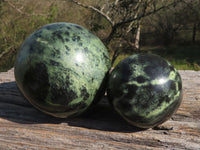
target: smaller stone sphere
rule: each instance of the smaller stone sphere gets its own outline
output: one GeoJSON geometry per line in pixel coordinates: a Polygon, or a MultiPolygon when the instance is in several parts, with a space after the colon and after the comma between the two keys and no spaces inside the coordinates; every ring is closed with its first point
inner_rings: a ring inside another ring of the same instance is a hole
{"type": "Polygon", "coordinates": [[[136,54],[138,55],[133,55],[125,59],[118,64],[111,73],[109,78],[108,85],[108,97],[111,104],[114,108],[126,121],[135,126],[142,128],[149,128],[154,127],[164,122],[170,118],[176,111],[180,105],[182,98],[182,82],[181,77],[177,71],[170,63],[159,56],[150,54],[136,54]]]}
{"type": "Polygon", "coordinates": [[[85,28],[76,24],[68,23],[52,23],[44,26],[32,33],[24,42],[19,50],[15,64],[15,77],[17,85],[22,93],[29,101],[35,107],[43,112],[56,117],[65,118],[79,115],[87,110],[91,105],[95,101],[99,98],[106,88],[105,83],[107,73],[111,66],[108,51],[100,39],[85,28]]]}

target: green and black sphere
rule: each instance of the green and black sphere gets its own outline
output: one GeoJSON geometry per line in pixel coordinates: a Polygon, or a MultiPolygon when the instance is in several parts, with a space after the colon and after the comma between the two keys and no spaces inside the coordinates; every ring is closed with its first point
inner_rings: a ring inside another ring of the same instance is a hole
{"type": "Polygon", "coordinates": [[[75,24],[67,23],[56,23],[52,24],[46,25],[36,31],[27,38],[22,45],[18,53],[15,64],[15,76],[17,85],[23,94],[35,107],[44,112],[53,116],[62,118],[79,115],[86,110],[100,93],[100,88],[103,89],[102,84],[106,75],[110,68],[110,59],[106,48],[99,38],[83,27],[75,24]]]}
{"type": "Polygon", "coordinates": [[[133,55],[127,58],[122,61],[115,67],[110,76],[108,84],[108,95],[110,102],[118,113],[127,121],[131,124],[138,127],[143,128],[148,128],[156,126],[162,123],[171,117],[173,113],[177,110],[181,102],[182,98],[182,83],[181,78],[179,74],[173,66],[168,62],[159,56],[150,54],[139,54],[137,55],[133,55]]]}

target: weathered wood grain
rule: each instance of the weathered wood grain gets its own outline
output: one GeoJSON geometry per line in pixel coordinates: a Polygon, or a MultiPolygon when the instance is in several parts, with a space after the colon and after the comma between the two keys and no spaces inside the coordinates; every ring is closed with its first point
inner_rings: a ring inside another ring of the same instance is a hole
{"type": "Polygon", "coordinates": [[[14,82],[13,69],[5,73],[0,73],[0,150],[18,149],[16,150],[25,149],[40,149],[38,150],[47,149],[57,150],[70,149],[78,149],[85,150],[83,149],[99,150],[118,149],[129,150],[136,149],[154,149],[152,150],[161,149],[191,149],[196,150],[200,149],[200,72],[190,71],[180,71],[183,80],[184,94],[183,101],[176,114],[172,116],[172,118],[160,126],[153,129],[143,130],[130,126],[110,108],[105,97],[102,102],[81,116],[71,119],[57,119],[44,114],[32,107],[26,99],[22,96],[17,88],[16,83],[14,82]]]}

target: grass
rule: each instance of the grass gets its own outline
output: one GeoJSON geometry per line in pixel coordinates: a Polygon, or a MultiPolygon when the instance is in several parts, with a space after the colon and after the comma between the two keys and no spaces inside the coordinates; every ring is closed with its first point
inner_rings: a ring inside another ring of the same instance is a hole
{"type": "MultiPolygon", "coordinates": [[[[200,69],[200,46],[196,45],[192,46],[179,46],[163,47],[144,47],[141,49],[141,53],[148,53],[155,54],[159,55],[169,61],[176,69],[181,70],[192,70],[199,71],[200,69]]],[[[122,60],[130,55],[135,54],[133,53],[131,54],[121,54],[116,60],[113,66],[115,66],[122,60]]]]}
{"type": "Polygon", "coordinates": [[[121,61],[131,55],[129,54],[122,54],[118,56],[114,62],[113,66],[115,66],[121,61]]]}

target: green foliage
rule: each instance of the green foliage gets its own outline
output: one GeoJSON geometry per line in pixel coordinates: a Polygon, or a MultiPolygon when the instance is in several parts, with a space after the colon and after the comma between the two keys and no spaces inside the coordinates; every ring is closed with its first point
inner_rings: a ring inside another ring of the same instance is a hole
{"type": "Polygon", "coordinates": [[[131,55],[129,54],[122,54],[118,56],[113,65],[114,68],[119,62],[120,62],[124,59],[128,57],[129,56],[131,55]]]}

